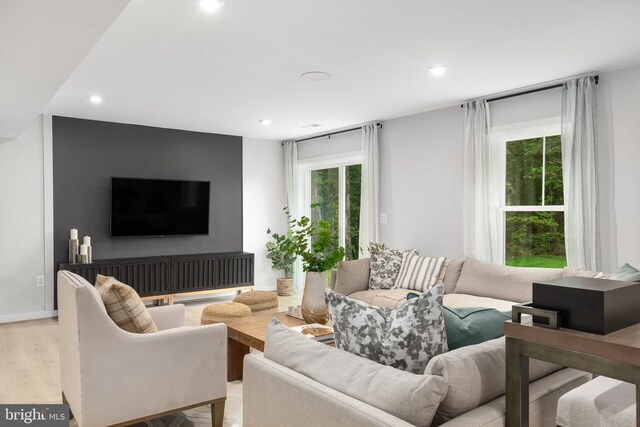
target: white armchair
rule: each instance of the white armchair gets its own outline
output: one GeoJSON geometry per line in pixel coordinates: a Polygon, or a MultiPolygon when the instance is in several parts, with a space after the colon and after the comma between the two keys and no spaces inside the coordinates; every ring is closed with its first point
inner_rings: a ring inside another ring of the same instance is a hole
{"type": "Polygon", "coordinates": [[[68,403],[79,427],[100,427],[116,425],[126,425],[181,410],[211,404],[213,427],[222,426],[226,393],[227,332],[224,324],[188,327],[184,325],[185,313],[183,304],[151,308],[151,315],[160,331],[147,334],[133,334],[120,329],[108,316],[97,289],[82,278],[67,271],[60,271],[58,275],[58,299],[60,359],[63,400],[68,403]]]}

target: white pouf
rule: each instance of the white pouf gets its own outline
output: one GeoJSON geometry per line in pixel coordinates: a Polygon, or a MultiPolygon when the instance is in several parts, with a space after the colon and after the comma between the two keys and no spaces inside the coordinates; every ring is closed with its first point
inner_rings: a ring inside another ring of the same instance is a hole
{"type": "Polygon", "coordinates": [[[606,377],[601,376],[565,394],[558,401],[556,422],[558,426],[565,427],[617,427],[636,426],[636,389],[635,385],[606,377]]]}

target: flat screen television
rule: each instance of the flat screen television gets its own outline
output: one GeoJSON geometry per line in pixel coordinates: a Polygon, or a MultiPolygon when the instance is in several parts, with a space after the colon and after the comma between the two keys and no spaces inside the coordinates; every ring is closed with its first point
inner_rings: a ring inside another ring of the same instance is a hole
{"type": "Polygon", "coordinates": [[[127,178],[111,177],[111,199],[110,234],[111,238],[128,237],[204,235],[209,234],[210,182],[127,178]]]}

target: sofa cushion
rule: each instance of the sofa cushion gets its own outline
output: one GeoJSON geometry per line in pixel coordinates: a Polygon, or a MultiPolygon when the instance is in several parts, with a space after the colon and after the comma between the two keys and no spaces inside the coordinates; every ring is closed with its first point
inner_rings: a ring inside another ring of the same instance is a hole
{"type": "Polygon", "coordinates": [[[492,308],[471,307],[463,308],[457,308],[444,307],[443,313],[447,335],[447,340],[449,351],[466,346],[481,343],[493,339],[504,336],[504,322],[511,319],[511,313],[507,314],[492,308]]]}
{"type": "MultiPolygon", "coordinates": [[[[438,409],[438,417],[444,420],[449,420],[496,398],[504,394],[506,378],[505,371],[505,337],[470,346],[462,347],[434,357],[428,363],[425,374],[442,376],[447,380],[449,387],[444,399],[438,409]]],[[[530,359],[530,380],[532,381],[547,375],[560,369],[560,366],[534,359],[530,359]]]]}
{"type": "Polygon", "coordinates": [[[512,267],[483,262],[473,259],[467,259],[464,263],[458,282],[455,288],[455,293],[467,294],[488,297],[517,302],[529,302],[532,298],[532,282],[537,281],[546,281],[561,278],[563,274],[563,269],[541,268],[512,267]]]}
{"type": "Polygon", "coordinates": [[[403,254],[409,252],[417,254],[418,250],[404,251],[374,246],[371,246],[370,269],[369,289],[390,289],[394,287],[399,272],[401,267],[403,254]]]}
{"type": "Polygon", "coordinates": [[[634,267],[627,263],[621,267],[614,273],[610,277],[612,280],[631,281],[633,282],[640,281],[640,271],[634,267]]]}
{"type": "Polygon", "coordinates": [[[141,299],[135,290],[129,286],[116,280],[112,277],[97,275],[96,284],[95,286],[101,297],[110,318],[123,330],[134,333],[145,333],[156,332],[157,328],[149,312],[141,299]]]}
{"type": "Polygon", "coordinates": [[[335,287],[333,290],[344,295],[349,295],[355,292],[368,290],[369,284],[369,280],[370,262],[369,258],[365,258],[356,260],[340,262],[337,269],[337,273],[335,287]]]}
{"type": "Polygon", "coordinates": [[[516,302],[477,296],[473,295],[453,293],[453,294],[445,294],[443,301],[444,306],[454,308],[477,307],[493,308],[499,311],[505,312],[506,311],[510,311],[516,302]]]}
{"type": "Polygon", "coordinates": [[[372,305],[394,309],[407,301],[407,296],[409,293],[422,294],[417,291],[413,291],[406,289],[392,289],[390,290],[381,290],[372,300],[372,305]]]}
{"type": "Polygon", "coordinates": [[[445,294],[450,294],[454,292],[457,283],[462,269],[464,264],[464,260],[457,260],[449,259],[445,262],[445,266],[443,268],[444,272],[443,277],[443,281],[445,285],[445,294]]]}
{"type": "Polygon", "coordinates": [[[425,257],[412,253],[404,252],[401,267],[395,282],[395,288],[414,290],[425,292],[438,282],[439,276],[446,258],[444,257],[425,257]]]}
{"type": "Polygon", "coordinates": [[[607,278],[606,274],[602,272],[578,269],[567,267],[565,267],[563,271],[563,277],[576,277],[599,278],[607,278]]]}
{"type": "Polygon", "coordinates": [[[349,295],[350,298],[362,301],[368,304],[372,304],[375,297],[384,292],[388,292],[390,290],[382,290],[376,289],[378,290],[370,290],[355,292],[349,295]]]}
{"type": "Polygon", "coordinates": [[[419,374],[423,373],[427,363],[430,358],[447,350],[446,335],[442,313],[443,284],[438,284],[426,293],[393,309],[378,307],[350,298],[327,289],[325,294],[334,331],[336,347],[349,352],[392,367],[419,374]]]}
{"type": "Polygon", "coordinates": [[[400,371],[325,345],[306,338],[283,325],[274,319],[267,331],[264,356],[269,359],[335,390],[380,409],[417,426],[429,426],[447,388],[446,380],[439,376],[419,375],[400,371]]]}

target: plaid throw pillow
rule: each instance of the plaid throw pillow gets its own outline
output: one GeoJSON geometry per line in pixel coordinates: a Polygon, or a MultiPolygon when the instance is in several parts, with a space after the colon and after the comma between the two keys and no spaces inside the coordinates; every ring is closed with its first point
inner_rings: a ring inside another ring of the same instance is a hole
{"type": "Polygon", "coordinates": [[[98,275],[96,281],[96,288],[100,294],[108,314],[113,321],[123,330],[134,333],[146,333],[155,332],[158,330],[151,316],[140,297],[134,289],[129,286],[118,281],[112,277],[98,275]]]}

